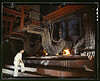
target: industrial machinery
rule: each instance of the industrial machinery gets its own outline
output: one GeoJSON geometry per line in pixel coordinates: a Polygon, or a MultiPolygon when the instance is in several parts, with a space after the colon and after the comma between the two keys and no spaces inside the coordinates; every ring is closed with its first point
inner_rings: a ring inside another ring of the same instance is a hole
{"type": "MultiPolygon", "coordinates": [[[[49,72],[49,76],[58,77],[88,77],[95,76],[95,65],[97,65],[93,62],[96,61],[96,55],[95,50],[96,46],[95,42],[96,32],[96,12],[97,8],[96,4],[89,4],[91,5],[85,4],[73,4],[75,5],[69,4],[50,4],[46,5],[40,4],[24,4],[22,5],[18,3],[3,3],[3,15],[2,19],[3,25],[2,23],[3,29],[3,44],[2,42],[3,46],[6,42],[10,44],[11,50],[13,52],[12,55],[13,55],[21,49],[23,48],[25,50],[26,56],[25,58],[24,56],[24,61],[26,64],[26,66],[37,68],[37,72],[43,74],[47,73],[46,76],[47,76],[49,72]],[[76,67],[77,71],[76,73],[75,69],[76,67]],[[54,69],[52,70],[48,70],[46,69],[54,69]],[[51,73],[57,73],[54,75],[51,73]],[[57,68],[57,71],[53,71],[56,70],[57,68]],[[32,66],[35,65],[37,66],[32,66]]],[[[13,68],[13,66],[6,65],[6,67],[11,68],[13,68]]],[[[4,71],[2,72],[5,72],[5,68],[4,71]]]]}

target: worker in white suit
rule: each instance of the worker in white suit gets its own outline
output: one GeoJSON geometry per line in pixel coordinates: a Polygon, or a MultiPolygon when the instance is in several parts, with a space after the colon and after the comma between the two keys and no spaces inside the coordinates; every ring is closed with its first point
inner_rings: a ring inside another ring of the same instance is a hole
{"type": "Polygon", "coordinates": [[[21,66],[21,72],[24,72],[25,71],[24,62],[22,60],[22,55],[24,52],[24,50],[21,50],[19,53],[18,52],[14,58],[14,67],[15,65],[14,71],[14,75],[12,76],[18,76],[18,67],[21,66]]]}

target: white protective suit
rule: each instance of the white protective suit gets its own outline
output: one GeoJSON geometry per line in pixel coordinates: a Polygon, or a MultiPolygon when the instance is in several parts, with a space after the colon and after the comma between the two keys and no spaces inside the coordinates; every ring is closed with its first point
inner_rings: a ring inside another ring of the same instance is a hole
{"type": "Polygon", "coordinates": [[[14,59],[14,67],[15,65],[14,71],[14,75],[12,76],[18,76],[18,66],[21,66],[21,72],[24,72],[25,70],[24,63],[22,61],[22,53],[20,52],[18,53],[17,54],[14,59]]]}

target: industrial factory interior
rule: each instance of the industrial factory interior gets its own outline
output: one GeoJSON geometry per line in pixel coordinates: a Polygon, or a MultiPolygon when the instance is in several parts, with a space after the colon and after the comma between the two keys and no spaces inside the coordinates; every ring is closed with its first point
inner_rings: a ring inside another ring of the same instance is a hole
{"type": "Polygon", "coordinates": [[[53,78],[59,79],[76,78],[89,79],[96,78],[97,76],[97,66],[98,60],[97,62],[98,56],[96,50],[96,43],[97,45],[96,38],[97,29],[98,15],[98,7],[97,3],[76,3],[74,2],[70,3],[63,2],[65,3],[24,3],[10,2],[2,3],[2,53],[1,57],[2,63],[2,70],[1,75],[2,79],[6,79],[31,78],[44,78],[44,79],[48,78],[52,79],[53,78]],[[18,52],[20,52],[23,48],[24,52],[22,55],[22,59],[25,67],[25,71],[21,73],[21,66],[18,66],[18,76],[16,77],[13,76],[15,67],[14,64],[14,58],[18,52]]]}

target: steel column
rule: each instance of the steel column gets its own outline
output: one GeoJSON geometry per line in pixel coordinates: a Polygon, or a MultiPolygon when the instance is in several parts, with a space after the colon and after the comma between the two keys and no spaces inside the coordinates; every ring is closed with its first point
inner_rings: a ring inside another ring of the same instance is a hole
{"type": "Polygon", "coordinates": [[[20,28],[22,29],[24,26],[24,15],[25,17],[24,11],[24,7],[21,7],[21,11],[22,9],[21,14],[21,21],[20,28]]]}
{"type": "Polygon", "coordinates": [[[5,35],[7,33],[8,25],[8,21],[6,21],[5,30],[5,35]]]}
{"type": "Polygon", "coordinates": [[[12,34],[13,22],[10,22],[10,36],[12,34]]]}

